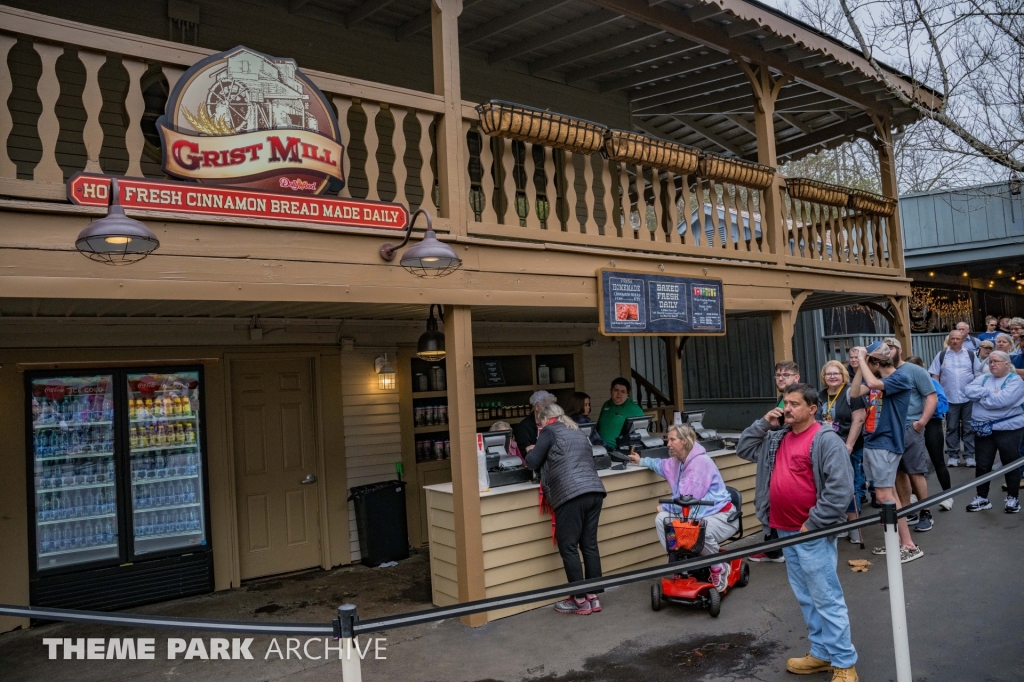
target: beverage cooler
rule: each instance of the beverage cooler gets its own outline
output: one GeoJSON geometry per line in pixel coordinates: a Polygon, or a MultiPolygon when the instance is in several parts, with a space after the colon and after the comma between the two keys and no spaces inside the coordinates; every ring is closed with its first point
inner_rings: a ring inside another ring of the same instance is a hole
{"type": "Polygon", "coordinates": [[[36,372],[26,374],[28,469],[31,570],[30,590],[32,605],[95,609],[114,609],[212,591],[213,579],[209,523],[203,403],[202,367],[94,370],[69,372],[36,372]]]}

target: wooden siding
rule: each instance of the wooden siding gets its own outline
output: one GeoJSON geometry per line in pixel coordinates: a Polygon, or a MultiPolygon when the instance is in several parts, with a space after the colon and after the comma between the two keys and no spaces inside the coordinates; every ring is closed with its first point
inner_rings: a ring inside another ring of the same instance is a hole
{"type": "MultiPolygon", "coordinates": [[[[396,475],[394,464],[402,460],[398,392],[377,389],[377,376],[374,370],[374,359],[386,349],[377,350],[361,350],[342,354],[342,386],[347,484],[347,488],[394,479],[396,475]]],[[[353,502],[348,502],[349,516],[349,540],[352,563],[360,560],[357,524],[353,502]]],[[[393,348],[387,350],[392,358],[395,352],[393,348]]]]}
{"type": "MultiPolygon", "coordinates": [[[[503,494],[500,488],[482,496],[481,505],[486,595],[492,597],[564,584],[565,574],[558,551],[551,538],[550,515],[540,513],[536,486],[503,494]]],[[[657,498],[670,494],[667,482],[649,470],[632,469],[624,473],[606,472],[602,479],[608,494],[604,501],[598,534],[603,572],[607,575],[665,563],[666,557],[658,541],[653,522],[657,498]]],[[[457,604],[454,519],[451,493],[428,488],[427,496],[433,600],[436,605],[457,604]]],[[[744,532],[749,535],[760,530],[753,508],[755,465],[740,459],[734,454],[724,453],[714,458],[725,480],[743,494],[744,532]]],[[[551,602],[545,602],[489,612],[491,620],[522,612],[551,602]]]]}

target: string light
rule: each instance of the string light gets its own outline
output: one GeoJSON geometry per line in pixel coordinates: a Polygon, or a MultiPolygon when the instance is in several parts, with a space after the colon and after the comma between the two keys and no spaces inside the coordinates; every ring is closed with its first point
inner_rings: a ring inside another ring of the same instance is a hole
{"type": "Polygon", "coordinates": [[[934,277],[935,273],[933,271],[928,273],[929,275],[929,277],[934,277]]]}
{"type": "Polygon", "coordinates": [[[962,274],[963,277],[968,277],[968,272],[964,271],[962,274]]]}
{"type": "Polygon", "coordinates": [[[957,322],[971,320],[973,307],[970,297],[965,297],[965,293],[937,289],[929,287],[913,287],[910,303],[912,328],[917,333],[930,331],[933,316],[935,324],[934,329],[949,329],[954,327],[957,322]],[[958,298],[950,298],[953,294],[958,298]]]}
{"type": "Polygon", "coordinates": [[[1004,270],[1000,269],[996,271],[998,275],[1002,275],[1004,270]]]}

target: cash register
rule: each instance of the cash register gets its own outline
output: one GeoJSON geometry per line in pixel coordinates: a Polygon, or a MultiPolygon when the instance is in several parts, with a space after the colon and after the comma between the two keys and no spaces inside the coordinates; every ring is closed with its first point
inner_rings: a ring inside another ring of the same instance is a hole
{"type": "Polygon", "coordinates": [[[682,423],[689,424],[697,434],[698,438],[698,442],[706,451],[711,452],[725,448],[725,442],[718,434],[716,430],[704,427],[702,423],[705,415],[705,410],[698,411],[684,412],[680,413],[682,423]]]}
{"type": "Polygon", "coordinates": [[[525,466],[522,460],[511,453],[512,430],[508,429],[494,431],[490,431],[482,433],[490,488],[498,487],[520,483],[531,482],[534,473],[525,466]]]}
{"type": "Polygon", "coordinates": [[[668,458],[668,449],[662,437],[651,435],[649,431],[654,417],[647,415],[626,418],[619,436],[616,439],[616,451],[613,456],[620,461],[628,461],[628,454],[631,449],[635,449],[637,453],[644,457],[663,458],[668,458]]]}
{"type": "Polygon", "coordinates": [[[596,423],[579,424],[579,429],[591,442],[596,470],[610,469],[612,465],[612,461],[607,449],[603,444],[596,444],[591,440],[593,431],[596,427],[596,423]]]}

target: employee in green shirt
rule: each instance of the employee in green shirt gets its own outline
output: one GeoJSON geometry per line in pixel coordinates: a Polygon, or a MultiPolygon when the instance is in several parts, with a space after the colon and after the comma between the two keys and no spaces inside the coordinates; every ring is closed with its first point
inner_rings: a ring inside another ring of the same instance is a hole
{"type": "Polygon", "coordinates": [[[607,447],[614,448],[616,439],[620,433],[626,418],[631,417],[643,416],[644,412],[633,400],[630,395],[631,385],[629,381],[621,376],[611,382],[611,398],[605,402],[601,409],[597,424],[597,430],[607,447]]]}

